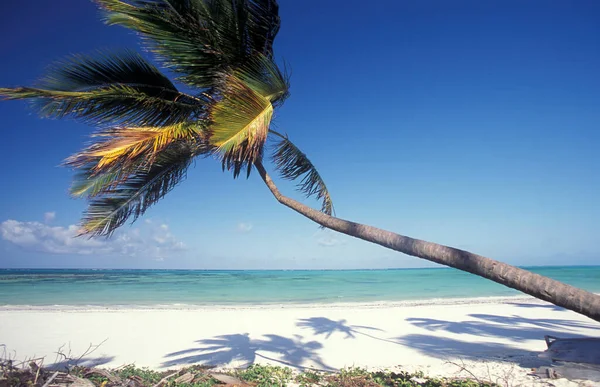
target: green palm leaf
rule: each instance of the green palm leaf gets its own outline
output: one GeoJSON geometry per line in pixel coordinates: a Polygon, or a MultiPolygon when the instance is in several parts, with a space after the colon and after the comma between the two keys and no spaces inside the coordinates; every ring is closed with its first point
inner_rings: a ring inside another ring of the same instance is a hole
{"type": "MultiPolygon", "coordinates": [[[[236,69],[233,73],[237,78],[256,93],[267,99],[274,105],[281,105],[289,95],[289,75],[281,72],[271,58],[261,54],[256,54],[236,69]]],[[[226,84],[221,88],[228,89],[226,84]]]]}
{"type": "Polygon", "coordinates": [[[247,168],[248,176],[255,162],[262,159],[264,145],[267,137],[274,110],[273,104],[281,103],[288,95],[288,85],[287,78],[281,73],[273,62],[265,56],[257,54],[231,75],[225,75],[220,81],[219,87],[222,92],[221,99],[212,105],[209,112],[210,124],[210,143],[220,152],[224,169],[233,169],[234,178],[238,176],[243,168],[247,168]]]}
{"type": "Polygon", "coordinates": [[[272,157],[278,171],[283,178],[289,180],[303,179],[297,184],[297,189],[308,197],[313,196],[322,201],[321,211],[329,215],[335,214],[331,197],[323,180],[317,170],[304,153],[299,150],[287,137],[274,131],[269,131],[281,139],[276,146],[275,151],[272,157]]]}
{"type": "Polygon", "coordinates": [[[249,56],[257,52],[268,56],[272,56],[272,44],[279,27],[278,8],[274,0],[95,0],[106,12],[106,22],[111,25],[120,25],[141,33],[145,43],[164,60],[165,64],[180,74],[180,80],[200,88],[212,88],[222,72],[241,64],[249,56]]]}
{"type": "Polygon", "coordinates": [[[33,87],[0,88],[0,99],[30,99],[43,115],[55,118],[70,117],[100,126],[95,143],[65,161],[65,165],[78,170],[70,192],[73,196],[89,198],[89,207],[83,219],[82,234],[109,235],[129,219],[134,221],[182,180],[189,165],[196,156],[218,153],[224,169],[232,169],[236,178],[244,167],[250,172],[255,162],[262,160],[266,141],[274,111],[289,95],[288,76],[281,72],[273,60],[273,41],[279,29],[277,0],[94,0],[105,10],[107,23],[125,26],[141,34],[146,44],[185,82],[199,89],[199,97],[182,93],[155,67],[139,55],[128,51],[119,54],[102,53],[96,57],[77,55],[53,66],[46,77],[33,87]]]}
{"type": "Polygon", "coordinates": [[[116,170],[100,176],[104,181],[99,182],[95,175],[87,176],[92,178],[91,184],[85,185],[85,173],[79,176],[81,180],[79,184],[80,190],[90,193],[90,202],[87,210],[84,215],[80,234],[99,235],[110,235],[130,218],[133,222],[150,207],[161,199],[185,178],[186,172],[194,157],[198,155],[198,148],[188,142],[179,142],[162,151],[157,157],[152,165],[134,169],[128,176],[123,176],[124,170],[116,170]]]}
{"type": "Polygon", "coordinates": [[[247,167],[249,175],[253,162],[262,158],[263,147],[266,140],[273,113],[273,106],[269,100],[257,93],[237,77],[233,76],[227,80],[227,92],[222,99],[213,106],[210,112],[211,123],[210,130],[210,143],[221,153],[223,168],[233,169],[234,177],[238,176],[242,168],[247,167]]]}
{"type": "Polygon", "coordinates": [[[253,0],[246,2],[248,11],[248,20],[249,36],[252,41],[252,45],[253,49],[271,58],[273,51],[273,42],[280,28],[280,19],[278,13],[278,3],[274,0],[253,0]]]}
{"type": "Polygon", "coordinates": [[[202,117],[206,100],[180,93],[170,80],[156,68],[139,55],[125,50],[122,54],[104,53],[100,59],[81,55],[74,56],[62,62],[56,63],[37,87],[25,87],[10,89],[0,87],[0,97],[7,99],[34,99],[34,105],[44,116],[56,118],[71,116],[97,125],[108,124],[166,125],[187,120],[193,117],[202,117]]]}
{"type": "MultiPolygon", "coordinates": [[[[92,162],[83,167],[80,167],[80,171],[75,175],[74,180],[70,189],[70,194],[74,197],[80,197],[84,196],[93,197],[104,191],[108,190],[117,186],[119,182],[123,181],[132,171],[121,168],[112,170],[109,172],[97,173],[95,168],[97,164],[92,162]]],[[[136,170],[134,166],[131,170],[136,170]]]]}

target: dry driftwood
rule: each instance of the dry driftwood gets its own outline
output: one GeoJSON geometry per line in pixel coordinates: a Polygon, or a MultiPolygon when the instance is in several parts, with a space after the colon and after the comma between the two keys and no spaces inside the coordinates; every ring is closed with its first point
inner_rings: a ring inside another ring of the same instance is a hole
{"type": "Polygon", "coordinates": [[[216,373],[209,373],[210,376],[218,381],[227,385],[242,386],[248,386],[249,384],[235,377],[226,374],[216,373]]]}
{"type": "Polygon", "coordinates": [[[111,373],[106,370],[97,368],[93,368],[84,373],[86,377],[93,375],[96,375],[101,376],[109,380],[111,383],[116,384],[122,384],[122,379],[119,377],[111,373]]]}
{"type": "Polygon", "coordinates": [[[548,348],[541,356],[556,361],[580,363],[600,365],[600,338],[559,338],[552,336],[545,336],[546,343],[548,348]]]}
{"type": "MultiPolygon", "coordinates": [[[[50,376],[43,386],[44,387],[48,387],[58,375],[60,373],[57,371],[51,376],[50,376]]],[[[36,378],[37,380],[37,377],[36,378]]]]}
{"type": "Polygon", "coordinates": [[[95,385],[89,380],[77,377],[72,375],[63,374],[58,376],[55,381],[57,386],[66,387],[95,387],[95,385]],[[62,379],[60,376],[63,376],[62,379]],[[60,379],[60,382],[57,381],[60,379]]]}
{"type": "Polygon", "coordinates": [[[171,378],[176,375],[180,374],[181,373],[181,369],[180,371],[178,371],[166,376],[153,386],[154,387],[159,387],[163,385],[165,383],[171,378]]]}
{"type": "Polygon", "coordinates": [[[600,382],[600,338],[560,338],[552,336],[544,336],[548,349],[539,356],[552,361],[552,365],[548,367],[542,367],[535,373],[539,376],[552,379],[561,378],[566,378],[572,380],[588,380],[596,382],[600,382]]]}
{"type": "Polygon", "coordinates": [[[190,383],[194,380],[195,376],[193,373],[188,372],[184,374],[175,379],[175,382],[178,383],[190,383]]]}

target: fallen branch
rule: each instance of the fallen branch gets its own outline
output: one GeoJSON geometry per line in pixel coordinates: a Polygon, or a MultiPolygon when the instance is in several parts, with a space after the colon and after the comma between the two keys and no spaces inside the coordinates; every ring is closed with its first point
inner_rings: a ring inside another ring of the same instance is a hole
{"type": "Polygon", "coordinates": [[[56,363],[64,362],[67,370],[71,367],[75,367],[78,366],[82,359],[86,356],[94,352],[109,339],[107,338],[100,343],[95,345],[91,343],[90,344],[87,349],[82,355],[75,359],[71,357],[71,352],[70,342],[67,344],[63,344],[56,352],[57,356],[55,362],[56,363]],[[68,345],[68,352],[66,353],[63,352],[63,348],[68,345]],[[59,361],[59,356],[61,356],[63,360],[59,361]]]}
{"type": "Polygon", "coordinates": [[[56,371],[46,382],[42,387],[48,387],[52,382],[59,374],[59,371],[56,371]]]}
{"type": "Polygon", "coordinates": [[[460,365],[455,362],[451,361],[448,361],[445,363],[450,364],[459,367],[460,369],[458,372],[458,373],[463,372],[463,371],[467,373],[476,381],[480,384],[483,384],[483,382],[471,371],[467,368],[466,367],[463,360],[461,358],[462,365],[460,365]]]}
{"type": "Polygon", "coordinates": [[[167,376],[162,379],[157,383],[152,387],[159,387],[167,381],[172,377],[181,373],[183,371],[181,370],[176,372],[175,372],[167,376]]]}
{"type": "Polygon", "coordinates": [[[93,368],[85,372],[84,376],[97,375],[101,376],[109,380],[111,383],[120,384],[123,382],[121,378],[113,374],[106,370],[97,368],[93,368]]]}

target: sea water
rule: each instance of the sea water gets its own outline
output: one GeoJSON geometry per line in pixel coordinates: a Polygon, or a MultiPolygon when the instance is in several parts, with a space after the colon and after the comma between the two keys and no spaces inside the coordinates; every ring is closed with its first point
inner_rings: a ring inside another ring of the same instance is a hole
{"type": "MultiPolygon", "coordinates": [[[[45,306],[57,305],[72,306],[109,306],[238,305],[394,302],[400,301],[486,297],[509,297],[523,294],[495,283],[455,269],[440,268],[426,269],[295,271],[213,271],[191,270],[62,270],[0,269],[0,306],[8,307],[18,305],[45,306]]],[[[595,293],[600,292],[600,266],[589,267],[534,267],[529,270],[595,293]]]]}

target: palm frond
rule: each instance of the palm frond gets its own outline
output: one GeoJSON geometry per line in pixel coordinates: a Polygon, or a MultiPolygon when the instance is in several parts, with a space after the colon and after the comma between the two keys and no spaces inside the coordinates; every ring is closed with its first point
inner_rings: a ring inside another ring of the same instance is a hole
{"type": "MultiPolygon", "coordinates": [[[[141,34],[145,43],[183,82],[200,89],[200,97],[180,92],[168,78],[142,57],[129,51],[117,54],[103,53],[97,57],[77,55],[53,66],[46,77],[32,87],[0,88],[0,99],[30,99],[43,115],[54,118],[70,117],[100,126],[95,143],[66,160],[64,164],[78,170],[70,194],[90,200],[82,224],[82,235],[109,235],[128,220],[134,221],[184,179],[188,167],[196,156],[219,153],[224,168],[231,169],[236,178],[244,167],[250,172],[255,162],[263,159],[264,148],[275,107],[282,103],[289,94],[288,76],[280,71],[273,59],[273,43],[280,24],[276,0],[94,0],[106,13],[106,23],[124,26],[141,34]]],[[[323,189],[315,193],[330,200],[323,183],[323,189]]],[[[324,205],[324,211],[332,212],[332,205],[324,205]]]]}
{"type": "Polygon", "coordinates": [[[100,53],[103,57],[76,55],[54,65],[36,87],[25,87],[10,89],[0,87],[0,97],[7,99],[30,99],[34,101],[34,106],[44,117],[63,118],[69,116],[98,125],[109,124],[166,125],[187,120],[193,117],[200,117],[203,113],[207,100],[180,93],[172,82],[155,67],[136,53],[127,51],[119,53],[100,53]]]}
{"type": "MultiPolygon", "coordinates": [[[[90,162],[88,165],[80,167],[80,171],[75,176],[70,189],[70,194],[74,197],[84,197],[82,196],[94,197],[102,192],[115,187],[129,175],[132,172],[123,168],[112,170],[108,172],[97,173],[96,168],[96,163],[90,162]]],[[[136,170],[135,167],[130,169],[136,170]]]]}
{"type": "Polygon", "coordinates": [[[201,141],[202,129],[199,124],[192,122],[185,122],[161,127],[131,127],[106,129],[93,136],[104,138],[104,140],[94,144],[67,159],[65,164],[76,168],[95,162],[95,172],[102,172],[115,166],[126,169],[133,163],[137,163],[141,160],[143,165],[152,163],[157,154],[172,143],[180,140],[201,141]]]}
{"type": "Polygon", "coordinates": [[[250,38],[253,40],[252,47],[257,51],[271,58],[273,51],[273,42],[280,28],[280,18],[278,14],[278,5],[276,0],[248,0],[247,4],[249,19],[248,25],[250,38]]]}
{"type": "Polygon", "coordinates": [[[130,176],[149,168],[156,159],[168,155],[177,150],[186,154],[192,154],[194,157],[202,155],[209,155],[212,149],[201,137],[199,142],[198,139],[181,139],[170,143],[166,149],[156,155],[151,161],[144,155],[131,159],[126,163],[114,163],[106,165],[99,169],[98,167],[99,157],[86,159],[82,158],[74,160],[74,157],[68,159],[64,164],[77,170],[73,183],[70,189],[70,194],[75,197],[86,197],[91,198],[105,193],[113,189],[123,182],[130,176]]]}
{"type": "Polygon", "coordinates": [[[255,161],[262,160],[263,150],[274,111],[274,106],[282,103],[289,94],[289,85],[287,76],[281,73],[273,61],[262,54],[256,54],[231,74],[222,74],[218,84],[221,95],[209,110],[209,122],[210,142],[220,152],[224,169],[233,170],[234,177],[238,176],[243,168],[247,168],[248,177],[255,161]]]}
{"type": "Polygon", "coordinates": [[[238,176],[242,168],[247,166],[249,175],[253,162],[261,159],[263,150],[273,113],[273,106],[269,100],[257,93],[237,77],[232,76],[227,79],[227,90],[222,99],[213,106],[210,111],[211,124],[210,129],[210,142],[220,152],[224,169],[233,169],[234,177],[238,176]]]}
{"type": "Polygon", "coordinates": [[[276,132],[271,131],[281,139],[276,146],[275,151],[272,157],[278,171],[283,178],[289,180],[295,180],[302,177],[301,181],[297,185],[298,190],[303,193],[308,197],[316,195],[316,199],[322,201],[321,211],[329,215],[334,214],[334,210],[332,200],[325,184],[317,170],[304,153],[299,150],[287,137],[276,132]]]}
{"type": "Polygon", "coordinates": [[[273,60],[262,54],[256,54],[233,72],[238,79],[255,92],[269,100],[274,105],[281,105],[285,99],[289,97],[289,78],[288,74],[283,74],[273,60]]]}
{"type": "Polygon", "coordinates": [[[142,168],[135,169],[132,173],[113,182],[104,182],[104,187],[97,190],[96,194],[90,197],[90,203],[84,215],[81,227],[80,234],[87,234],[91,236],[102,235],[108,236],[128,220],[134,221],[150,207],[161,199],[185,178],[187,170],[193,159],[197,154],[195,148],[188,142],[177,142],[161,152],[157,156],[153,164],[142,168]]]}
{"type": "Polygon", "coordinates": [[[278,8],[274,0],[95,0],[106,13],[106,22],[111,25],[120,25],[141,33],[147,46],[162,58],[166,65],[180,74],[180,80],[196,87],[209,88],[213,86],[220,73],[241,64],[249,56],[257,52],[268,56],[272,56],[272,44],[279,27],[278,8]]]}

